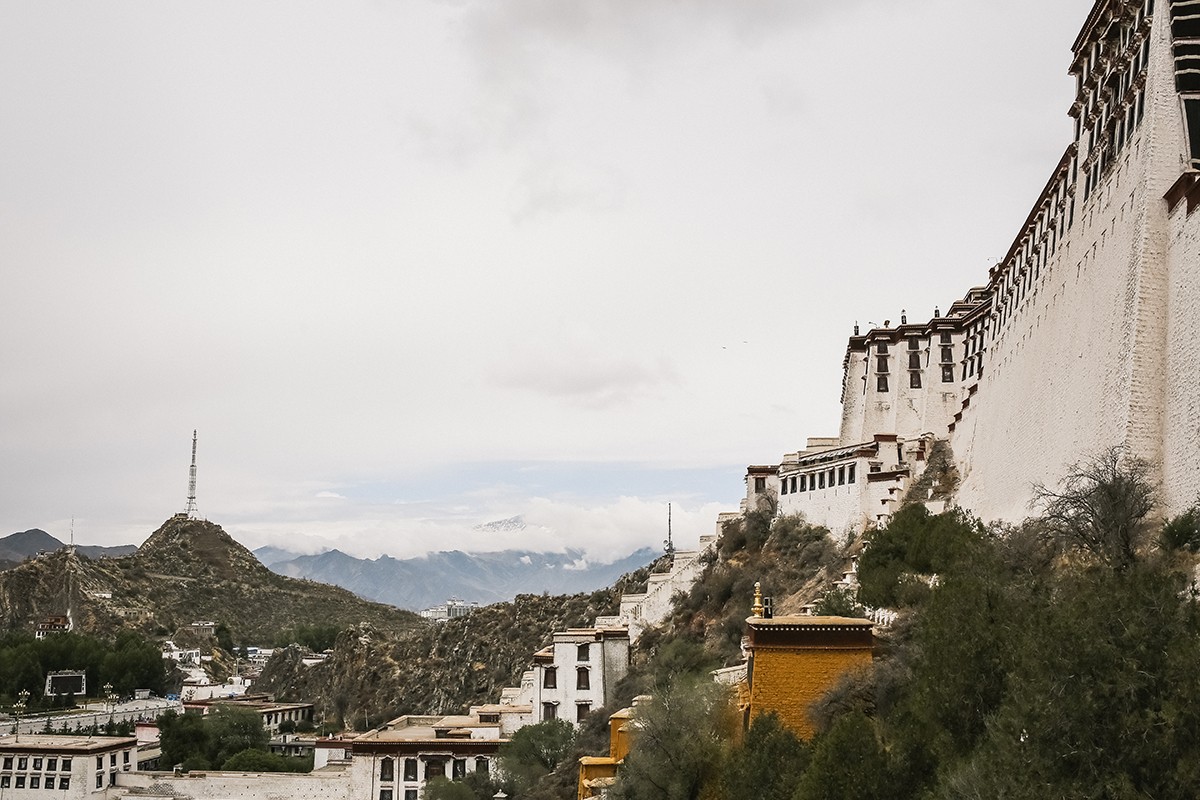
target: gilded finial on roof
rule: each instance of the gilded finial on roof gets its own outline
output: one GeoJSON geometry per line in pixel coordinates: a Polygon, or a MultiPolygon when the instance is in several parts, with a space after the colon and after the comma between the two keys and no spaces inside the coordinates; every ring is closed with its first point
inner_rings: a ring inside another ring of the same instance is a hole
{"type": "Polygon", "coordinates": [[[753,616],[757,618],[762,618],[764,613],[763,598],[761,588],[761,582],[756,582],[754,586],[754,603],[752,607],[753,616]]]}

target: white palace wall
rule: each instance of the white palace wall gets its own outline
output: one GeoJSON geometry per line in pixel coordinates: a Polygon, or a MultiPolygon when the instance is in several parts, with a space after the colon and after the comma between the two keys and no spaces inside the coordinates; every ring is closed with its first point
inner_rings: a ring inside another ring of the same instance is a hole
{"type": "MultiPolygon", "coordinates": [[[[1150,27],[1144,117],[1086,201],[1082,197],[1089,152],[1081,146],[1073,174],[1074,219],[1021,301],[1012,300],[1008,316],[996,314],[1007,298],[1020,297],[1020,290],[1000,289],[992,306],[995,325],[980,390],[952,434],[952,445],[963,479],[957,502],[986,519],[1028,516],[1033,483],[1055,484],[1068,464],[1119,444],[1157,464],[1162,463],[1166,401],[1168,302],[1167,214],[1163,195],[1179,175],[1184,150],[1178,97],[1175,93],[1169,20],[1164,5],[1150,27]]],[[[1020,257],[1005,264],[1004,270],[1018,270],[1020,257]]],[[[1195,261],[1196,250],[1178,259],[1195,261]]],[[[1182,328],[1186,313],[1174,314],[1182,328]]]]}
{"type": "MultiPolygon", "coordinates": [[[[1200,348],[1200,54],[1200,5],[1182,0],[1097,0],[1072,48],[1077,97],[1070,110],[1076,133],[1002,262],[990,269],[987,282],[927,321],[853,332],[845,354],[839,440],[784,456],[779,465],[751,467],[747,475],[748,503],[760,491],[779,491],[781,513],[800,513],[833,529],[884,522],[923,471],[924,442],[947,438],[959,479],[951,501],[987,520],[1019,520],[1034,512],[1030,505],[1036,484],[1055,485],[1071,465],[1118,445],[1150,462],[1166,514],[1175,514],[1200,500],[1200,348]],[[850,451],[890,437],[901,446],[894,466],[872,457],[868,467],[889,477],[887,493],[861,479],[852,486],[805,483],[804,474],[856,456],[850,451]]],[[[937,486],[939,503],[954,486],[937,486]]]]}
{"type": "Polygon", "coordinates": [[[1192,202],[1178,204],[1170,214],[1168,233],[1168,299],[1165,403],[1167,409],[1163,434],[1163,498],[1168,508],[1177,511],[1200,500],[1200,338],[1197,334],[1197,322],[1200,316],[1200,211],[1190,212],[1188,208],[1192,202]]]}

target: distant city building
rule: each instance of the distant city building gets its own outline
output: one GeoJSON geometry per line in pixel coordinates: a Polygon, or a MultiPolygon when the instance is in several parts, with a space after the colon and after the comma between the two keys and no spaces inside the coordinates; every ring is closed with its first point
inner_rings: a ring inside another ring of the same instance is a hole
{"type": "Polygon", "coordinates": [[[37,623],[35,629],[35,638],[40,640],[50,635],[61,633],[70,632],[73,628],[73,622],[69,616],[56,615],[47,617],[37,623]]]}
{"type": "Polygon", "coordinates": [[[352,782],[362,784],[367,778],[376,789],[370,800],[419,800],[427,781],[434,778],[461,779],[472,773],[492,774],[500,747],[508,740],[502,737],[499,722],[483,722],[478,714],[454,716],[402,716],[376,729],[349,740],[318,741],[314,768],[325,766],[334,758],[349,758],[352,782]]]}
{"type": "Polygon", "coordinates": [[[209,699],[185,699],[183,704],[184,710],[205,715],[220,707],[251,709],[261,716],[264,729],[274,736],[280,733],[279,726],[285,722],[298,723],[302,721],[312,722],[314,718],[314,705],[310,703],[276,703],[269,694],[257,694],[232,697],[216,697],[209,699]]]}
{"type": "Polygon", "coordinates": [[[431,621],[440,622],[468,615],[479,608],[479,603],[473,601],[469,602],[456,598],[449,598],[445,604],[431,607],[418,612],[420,616],[431,621]]]}

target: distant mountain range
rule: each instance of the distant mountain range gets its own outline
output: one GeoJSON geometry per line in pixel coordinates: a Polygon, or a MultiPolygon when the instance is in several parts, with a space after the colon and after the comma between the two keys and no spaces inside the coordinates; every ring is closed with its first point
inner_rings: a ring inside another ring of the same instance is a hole
{"type": "MultiPolygon", "coordinates": [[[[0,538],[0,563],[0,568],[11,566],[44,552],[54,552],[67,544],[42,530],[35,528],[0,538]]],[[[124,545],[108,547],[89,545],[76,545],[76,553],[91,558],[126,556],[136,551],[137,547],[133,545],[124,545]]]]}
{"type": "MultiPolygon", "coordinates": [[[[661,553],[646,547],[612,563],[598,564],[587,561],[582,550],[569,549],[561,553],[542,553],[524,550],[508,550],[487,553],[441,552],[401,560],[386,555],[376,559],[359,559],[335,549],[315,555],[305,555],[269,546],[252,551],[257,560],[280,576],[307,579],[347,589],[365,599],[415,611],[437,605],[452,597],[484,604],[510,600],[519,594],[574,594],[608,587],[623,575],[647,565],[661,553]]],[[[11,568],[42,553],[60,550],[66,543],[38,528],[0,537],[0,571],[11,568]]],[[[76,545],[76,554],[92,559],[122,557],[138,552],[134,544],[108,547],[76,545]]],[[[479,525],[477,529],[500,533],[520,532],[526,526],[520,516],[479,525]]]]}
{"type": "MultiPolygon", "coordinates": [[[[224,623],[238,643],[271,643],[282,632],[302,626],[335,625],[339,628],[366,622],[382,630],[401,632],[422,626],[416,615],[389,605],[370,602],[342,588],[291,579],[272,572],[217,525],[178,514],[168,520],[128,556],[84,559],[81,548],[59,548],[51,554],[29,558],[0,573],[0,631],[33,631],[35,624],[48,616],[71,614],[76,631],[108,636],[127,628],[158,636],[194,635],[191,623],[200,619],[224,623]]],[[[35,535],[18,538],[18,543],[47,542],[35,535]]]]}
{"type": "Polygon", "coordinates": [[[519,594],[571,594],[592,591],[610,586],[624,574],[645,566],[660,554],[649,548],[643,548],[624,558],[608,564],[593,564],[586,561],[582,551],[571,549],[561,553],[542,553],[520,550],[508,550],[490,553],[439,552],[416,558],[400,559],[384,556],[377,559],[355,558],[335,549],[316,555],[297,555],[275,548],[264,547],[252,552],[271,570],[283,575],[338,585],[368,599],[414,610],[441,604],[451,597],[487,604],[509,600],[519,594]]]}

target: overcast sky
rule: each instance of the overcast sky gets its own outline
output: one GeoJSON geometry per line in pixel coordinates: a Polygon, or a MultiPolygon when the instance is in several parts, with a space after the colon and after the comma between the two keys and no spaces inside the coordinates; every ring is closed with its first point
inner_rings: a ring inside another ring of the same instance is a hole
{"type": "Polygon", "coordinates": [[[1070,138],[1070,48],[1091,0],[463,0],[392,2],[0,2],[0,535],[35,527],[85,543],[137,543],[185,505],[192,430],[199,429],[199,508],[245,544],[406,556],[432,549],[583,546],[599,560],[662,543],[669,501],[683,545],[712,530],[718,510],[736,510],[745,464],[774,462],[813,435],[836,435],[842,354],[852,325],[928,317],[986,279],[987,267],[1005,252],[1070,138]],[[475,532],[473,525],[520,514],[531,525],[524,535],[475,532]]]}

